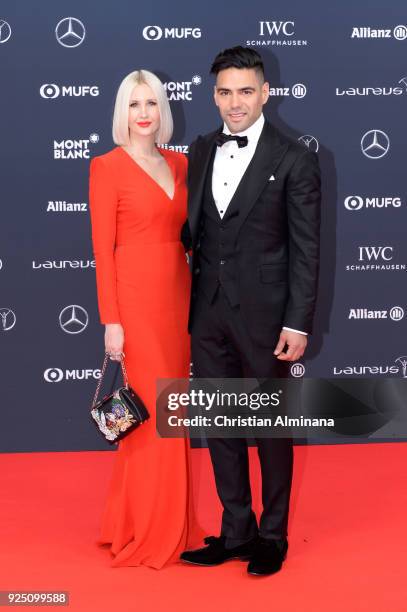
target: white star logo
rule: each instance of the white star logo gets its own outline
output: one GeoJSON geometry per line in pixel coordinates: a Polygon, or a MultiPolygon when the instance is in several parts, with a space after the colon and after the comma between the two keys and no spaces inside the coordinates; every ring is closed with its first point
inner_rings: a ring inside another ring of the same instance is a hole
{"type": "Polygon", "coordinates": [[[386,133],[380,130],[370,130],[363,135],[361,142],[361,147],[363,154],[367,157],[371,159],[378,159],[386,155],[390,147],[390,143],[389,138],[386,133]]]}

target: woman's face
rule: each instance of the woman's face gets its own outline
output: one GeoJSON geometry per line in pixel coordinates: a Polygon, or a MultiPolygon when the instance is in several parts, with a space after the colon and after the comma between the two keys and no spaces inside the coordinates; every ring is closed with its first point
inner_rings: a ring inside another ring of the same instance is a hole
{"type": "Polygon", "coordinates": [[[130,96],[128,120],[130,135],[139,136],[148,136],[155,135],[159,129],[160,125],[160,115],[157,100],[153,92],[149,86],[145,84],[140,84],[135,86],[130,96]]]}

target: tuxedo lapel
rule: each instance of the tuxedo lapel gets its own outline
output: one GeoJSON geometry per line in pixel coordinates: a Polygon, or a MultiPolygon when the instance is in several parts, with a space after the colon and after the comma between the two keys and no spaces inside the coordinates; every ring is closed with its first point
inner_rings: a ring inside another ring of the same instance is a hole
{"type": "Polygon", "coordinates": [[[288,144],[281,142],[277,133],[266,120],[254,154],[240,182],[226,211],[225,218],[239,211],[239,217],[235,226],[236,235],[268,182],[271,176],[273,176],[288,148],[288,144]]]}
{"type": "Polygon", "coordinates": [[[206,137],[197,140],[195,147],[193,161],[191,159],[189,180],[188,217],[192,238],[193,244],[195,244],[198,233],[199,220],[201,212],[205,183],[211,160],[215,152],[216,145],[215,142],[217,135],[221,132],[221,128],[206,137]]]}

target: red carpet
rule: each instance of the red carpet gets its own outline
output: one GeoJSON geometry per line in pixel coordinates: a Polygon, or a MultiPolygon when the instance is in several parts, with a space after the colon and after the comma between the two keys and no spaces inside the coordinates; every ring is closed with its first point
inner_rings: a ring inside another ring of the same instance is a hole
{"type": "MultiPolygon", "coordinates": [[[[405,612],[407,607],[406,566],[407,536],[407,483],[406,474],[407,444],[371,444],[365,445],[296,447],[295,452],[295,475],[293,491],[288,558],[281,573],[265,578],[250,578],[245,574],[246,563],[235,561],[213,568],[176,565],[160,571],[144,568],[109,568],[109,551],[95,546],[101,509],[114,456],[107,452],[9,454],[0,455],[1,508],[0,513],[0,590],[70,590],[70,606],[66,610],[124,612],[159,610],[198,612],[272,610],[278,612],[363,612],[405,612]]],[[[199,486],[199,513],[202,524],[208,532],[217,534],[220,513],[206,450],[193,450],[194,468],[199,486]]],[[[255,450],[251,449],[256,504],[259,498],[255,450]]]]}

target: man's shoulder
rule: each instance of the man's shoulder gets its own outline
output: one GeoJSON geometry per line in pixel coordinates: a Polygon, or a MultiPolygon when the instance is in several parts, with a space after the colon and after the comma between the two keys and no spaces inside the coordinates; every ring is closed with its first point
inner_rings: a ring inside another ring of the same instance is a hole
{"type": "Polygon", "coordinates": [[[298,157],[311,152],[307,146],[301,141],[296,140],[293,138],[288,136],[269,122],[267,119],[265,123],[265,127],[269,132],[271,138],[281,146],[286,146],[287,152],[294,158],[298,157]]]}

